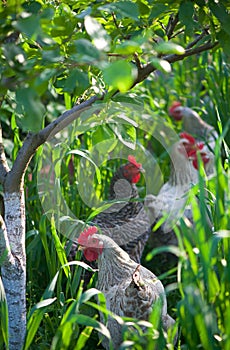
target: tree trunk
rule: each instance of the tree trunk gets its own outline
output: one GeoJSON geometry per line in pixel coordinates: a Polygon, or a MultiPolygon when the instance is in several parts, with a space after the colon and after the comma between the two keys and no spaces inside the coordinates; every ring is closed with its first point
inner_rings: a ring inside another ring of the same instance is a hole
{"type": "Polygon", "coordinates": [[[6,230],[10,249],[7,258],[2,267],[2,278],[8,304],[9,320],[9,346],[10,350],[20,350],[23,346],[26,329],[26,265],[25,242],[25,212],[24,193],[22,189],[20,192],[9,193],[9,192],[4,193],[5,217],[6,230]]]}

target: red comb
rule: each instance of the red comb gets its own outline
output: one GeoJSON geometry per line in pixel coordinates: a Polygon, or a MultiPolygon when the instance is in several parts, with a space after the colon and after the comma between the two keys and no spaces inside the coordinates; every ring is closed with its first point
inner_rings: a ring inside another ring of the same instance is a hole
{"type": "Polygon", "coordinates": [[[180,133],[180,139],[187,139],[185,140],[189,141],[189,143],[194,145],[195,143],[195,139],[189,134],[185,132],[180,133]]]}
{"type": "Polygon", "coordinates": [[[181,104],[179,101],[174,101],[169,109],[169,112],[170,114],[173,113],[174,109],[182,105],[181,104]]]}
{"type": "Polygon", "coordinates": [[[92,226],[90,227],[85,229],[80,235],[78,239],[78,243],[81,245],[85,245],[87,243],[88,239],[88,237],[92,235],[98,231],[97,227],[96,226],[92,226]]]}
{"type": "MultiPolygon", "coordinates": [[[[189,157],[194,156],[198,151],[202,151],[204,146],[204,143],[203,142],[199,142],[194,145],[196,147],[191,148],[187,153],[189,157]]],[[[205,151],[204,153],[206,154],[205,151]]]]}
{"type": "Polygon", "coordinates": [[[128,157],[128,161],[137,167],[138,169],[142,167],[142,164],[141,163],[137,163],[137,162],[134,156],[130,155],[128,157]]]}

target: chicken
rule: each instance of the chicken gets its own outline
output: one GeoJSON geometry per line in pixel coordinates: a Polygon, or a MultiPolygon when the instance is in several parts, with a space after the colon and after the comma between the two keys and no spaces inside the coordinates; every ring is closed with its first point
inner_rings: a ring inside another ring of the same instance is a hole
{"type": "MultiPolygon", "coordinates": [[[[106,233],[106,235],[110,237],[129,254],[131,258],[137,262],[140,262],[142,253],[151,231],[149,219],[142,202],[138,201],[138,192],[135,184],[140,180],[141,173],[143,170],[141,163],[137,163],[135,157],[128,155],[128,162],[120,167],[113,176],[110,186],[110,200],[118,202],[113,204],[108,209],[98,214],[93,220],[93,224],[99,227],[102,233],[106,233]]],[[[70,254],[75,256],[75,252],[78,247],[74,244],[70,254]]]]}
{"type": "MultiPolygon", "coordinates": [[[[160,281],[153,273],[131,259],[127,253],[122,249],[109,237],[103,234],[97,234],[97,227],[90,227],[81,233],[78,239],[78,243],[83,251],[86,259],[90,261],[98,259],[98,274],[97,287],[105,296],[107,309],[119,316],[133,317],[139,320],[147,320],[156,302],[160,300],[162,304],[161,319],[161,323],[164,330],[167,331],[169,327],[173,326],[175,322],[173,318],[168,315],[167,310],[167,301],[163,285],[160,281]]],[[[122,341],[122,332],[121,325],[113,318],[109,316],[107,326],[110,332],[114,349],[118,349],[122,341]]],[[[106,349],[109,349],[109,343],[107,339],[103,339],[102,344],[106,349]]],[[[100,315],[102,323],[104,321],[103,316],[100,315]]]]}
{"type": "Polygon", "coordinates": [[[209,161],[209,157],[205,151],[203,151],[204,145],[203,143],[197,143],[193,137],[186,133],[180,133],[180,141],[175,144],[174,145],[171,152],[171,159],[172,161],[169,180],[161,188],[157,196],[151,195],[152,194],[146,195],[145,204],[149,211],[150,219],[154,226],[166,213],[168,219],[153,233],[151,235],[148,242],[149,246],[153,248],[164,245],[177,245],[177,239],[172,227],[184,213],[188,220],[192,220],[191,209],[185,209],[187,198],[187,194],[193,184],[198,183],[198,174],[197,170],[198,166],[197,151],[199,151],[205,167],[209,161]]]}
{"type": "Polygon", "coordinates": [[[182,120],[182,127],[184,131],[190,134],[195,137],[197,141],[204,141],[205,145],[203,150],[208,154],[209,158],[209,162],[206,168],[206,172],[207,176],[213,175],[215,170],[214,165],[214,155],[213,153],[215,146],[216,141],[218,137],[218,133],[216,131],[213,126],[210,125],[200,118],[199,114],[195,111],[188,107],[183,107],[180,102],[175,101],[169,109],[169,115],[174,118],[174,120],[178,121],[182,120]]]}

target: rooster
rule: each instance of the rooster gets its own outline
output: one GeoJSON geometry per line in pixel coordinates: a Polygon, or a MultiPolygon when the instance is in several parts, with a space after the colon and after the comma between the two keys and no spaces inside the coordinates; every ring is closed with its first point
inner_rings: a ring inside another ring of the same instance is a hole
{"type": "Polygon", "coordinates": [[[209,163],[209,158],[207,154],[204,150],[204,143],[201,142],[197,143],[193,137],[186,133],[180,133],[180,141],[173,145],[171,153],[171,158],[172,162],[169,179],[161,188],[157,196],[151,195],[152,194],[146,196],[145,203],[151,217],[152,226],[154,226],[166,213],[167,219],[156,232],[150,236],[148,243],[150,247],[156,247],[164,245],[177,245],[177,239],[172,227],[175,224],[179,217],[185,214],[188,220],[192,221],[191,209],[184,209],[187,201],[187,194],[193,184],[198,183],[198,165],[197,152],[199,152],[204,165],[205,166],[209,163]]]}
{"type": "MultiPolygon", "coordinates": [[[[83,251],[85,257],[89,262],[98,259],[98,274],[97,287],[105,296],[107,309],[119,316],[133,317],[139,320],[147,320],[157,301],[161,302],[162,307],[161,314],[161,321],[162,327],[166,332],[169,327],[173,326],[175,322],[173,318],[168,315],[167,310],[167,301],[163,285],[160,281],[153,273],[130,258],[130,256],[122,249],[109,237],[103,234],[98,234],[95,226],[87,228],[81,233],[78,239],[78,243],[83,251]]],[[[110,332],[114,349],[118,349],[122,341],[122,332],[121,325],[113,318],[109,316],[107,326],[110,332]]],[[[109,343],[106,338],[101,342],[105,349],[109,349],[109,343]]],[[[101,314],[101,321],[104,322],[103,317],[101,314]]]]}
{"type": "MultiPolygon", "coordinates": [[[[149,219],[142,202],[138,201],[138,193],[136,183],[140,180],[141,174],[144,171],[141,164],[137,162],[134,156],[128,155],[128,163],[127,163],[118,168],[111,181],[110,188],[110,200],[117,202],[113,204],[106,210],[98,214],[93,220],[93,224],[99,227],[101,232],[112,238],[112,239],[128,253],[133,260],[139,263],[142,255],[142,253],[151,231],[149,219]]],[[[74,243],[70,255],[74,257],[77,247],[74,243]]]]}
{"type": "Polygon", "coordinates": [[[187,107],[183,107],[179,101],[175,101],[169,109],[169,115],[174,118],[175,121],[182,121],[182,126],[184,131],[190,134],[194,137],[199,141],[205,142],[204,151],[209,155],[209,163],[206,169],[206,174],[209,176],[214,174],[214,155],[213,153],[218,135],[214,127],[210,125],[200,118],[199,114],[191,108],[187,107]]]}

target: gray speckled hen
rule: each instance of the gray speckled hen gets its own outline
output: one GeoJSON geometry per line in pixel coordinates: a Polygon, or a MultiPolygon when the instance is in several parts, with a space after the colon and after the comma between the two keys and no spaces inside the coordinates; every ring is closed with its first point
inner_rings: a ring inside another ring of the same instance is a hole
{"type": "Polygon", "coordinates": [[[174,118],[175,121],[182,121],[182,127],[184,131],[190,134],[195,137],[197,141],[201,141],[205,143],[203,150],[207,153],[209,157],[209,161],[205,169],[207,175],[209,176],[213,175],[215,171],[214,160],[214,150],[216,141],[218,138],[218,134],[214,128],[214,127],[202,120],[198,113],[194,110],[186,106],[182,106],[180,102],[175,101],[169,109],[169,115],[174,118]]]}
{"type": "MultiPolygon", "coordinates": [[[[141,172],[143,171],[142,165],[136,162],[136,158],[130,155],[128,158],[128,162],[120,167],[116,172],[111,180],[109,200],[120,201],[119,203],[114,203],[110,208],[99,214],[93,219],[93,224],[99,227],[102,233],[104,233],[111,238],[129,254],[131,258],[137,262],[140,262],[143,250],[151,232],[149,218],[142,202],[138,201],[138,192],[135,184],[139,181],[141,172]]],[[[76,245],[74,244],[70,255],[75,255],[76,245]]]]}
{"type": "MultiPolygon", "coordinates": [[[[92,261],[98,258],[98,275],[97,288],[104,293],[106,299],[107,309],[119,316],[133,317],[140,320],[147,320],[157,300],[161,299],[162,303],[161,321],[163,329],[167,331],[169,327],[175,323],[174,319],[169,316],[167,312],[167,302],[164,288],[161,282],[153,273],[131,259],[128,254],[117,245],[111,238],[101,234],[97,234],[97,227],[91,227],[82,232],[78,239],[78,243],[82,246],[86,260],[92,261]]],[[[114,318],[109,317],[107,326],[110,332],[114,348],[118,349],[122,341],[121,327],[114,318]]],[[[102,343],[105,349],[109,349],[109,342],[105,338],[102,343]]],[[[101,321],[104,322],[103,317],[101,314],[101,321]]]]}
{"type": "Polygon", "coordinates": [[[196,143],[194,138],[190,135],[186,133],[180,133],[180,141],[174,144],[171,153],[171,164],[169,180],[161,188],[157,196],[151,195],[147,195],[145,200],[146,208],[148,208],[153,226],[161,219],[164,214],[167,214],[167,219],[156,232],[152,233],[149,239],[148,244],[152,249],[164,245],[177,245],[177,239],[173,229],[173,227],[182,215],[188,219],[191,223],[193,221],[191,208],[185,206],[188,198],[188,193],[191,187],[198,182],[198,174],[197,169],[198,165],[197,152],[199,151],[205,168],[209,161],[209,158],[204,150],[204,143],[196,143]]]}

